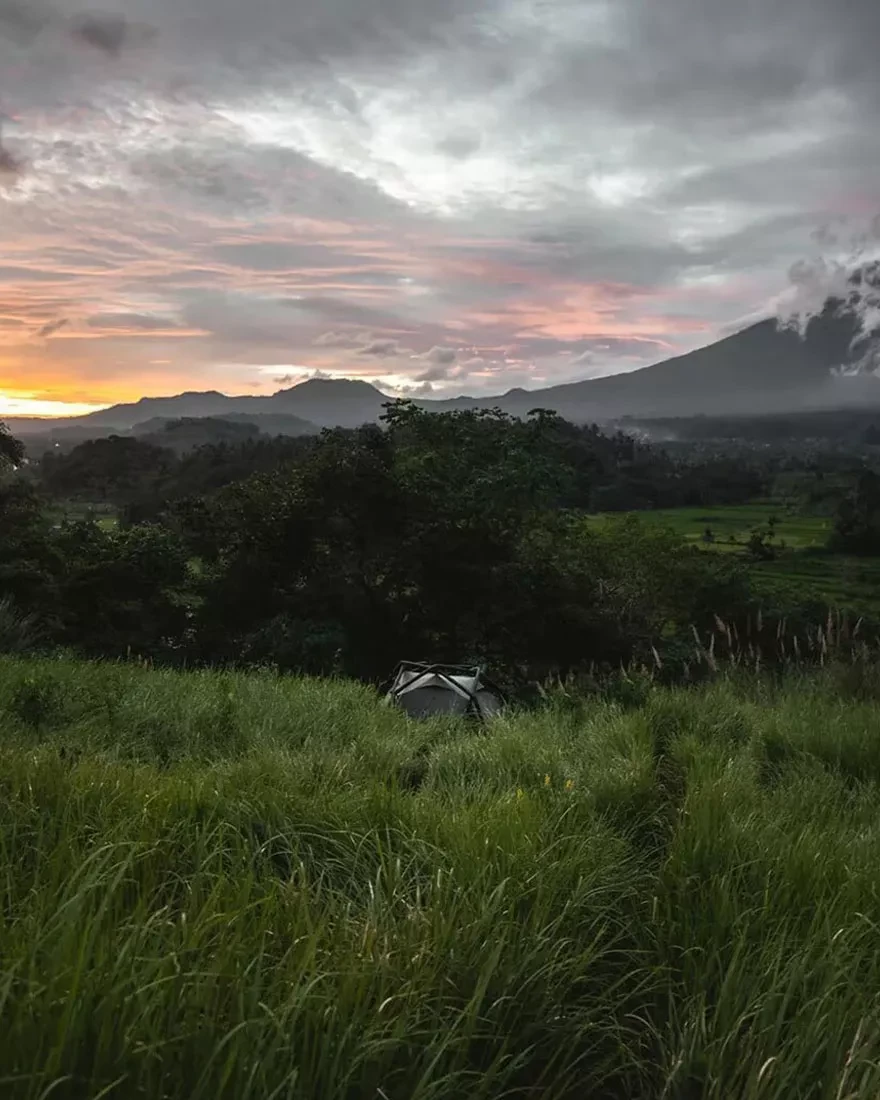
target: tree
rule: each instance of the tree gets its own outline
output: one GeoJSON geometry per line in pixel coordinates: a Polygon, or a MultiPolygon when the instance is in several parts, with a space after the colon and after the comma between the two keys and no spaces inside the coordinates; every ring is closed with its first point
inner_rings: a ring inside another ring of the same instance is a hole
{"type": "Polygon", "coordinates": [[[751,529],[746,546],[746,552],[754,561],[768,561],[775,558],[776,552],[772,544],[773,528],[755,528],[751,529]]]}
{"type": "Polygon", "coordinates": [[[66,525],[56,538],[64,561],[64,570],[58,581],[57,639],[92,656],[117,657],[131,653],[138,656],[169,657],[182,645],[189,621],[189,578],[188,555],[183,541],[170,530],[152,524],[106,531],[93,522],[66,525]]]}
{"type": "Polygon", "coordinates": [[[10,434],[5,424],[0,421],[0,470],[6,465],[17,467],[22,463],[25,453],[24,445],[17,439],[10,434]]]}
{"type": "Polygon", "coordinates": [[[838,551],[861,555],[880,555],[880,476],[872,470],[863,470],[859,475],[853,491],[839,503],[828,548],[838,551]]]}
{"type": "Polygon", "coordinates": [[[155,490],[158,483],[169,474],[175,460],[172,453],[152,444],[131,437],[112,436],[83,442],[66,455],[48,455],[42,460],[41,473],[44,487],[53,497],[126,505],[155,490]]]}
{"type": "Polygon", "coordinates": [[[325,668],[332,650],[333,666],[366,678],[380,678],[405,654],[436,659],[459,659],[504,649],[511,660],[523,635],[511,626],[511,592],[518,591],[520,605],[546,572],[526,550],[526,536],[538,528],[549,529],[568,470],[559,457],[558,419],[541,414],[522,422],[493,411],[430,415],[405,402],[389,407],[382,427],[324,432],[296,468],[231,487],[212,501],[177,509],[194,549],[197,545],[208,564],[203,581],[204,602],[199,615],[200,636],[208,652],[278,660],[280,645],[289,667],[325,668]]]}
{"type": "Polygon", "coordinates": [[[199,605],[194,626],[202,659],[268,662],[287,668],[382,679],[401,657],[439,661],[485,660],[513,675],[541,676],[597,663],[616,664],[650,652],[651,640],[739,605],[741,590],[728,562],[687,549],[676,534],[645,529],[634,519],[607,525],[597,533],[564,507],[578,481],[577,459],[588,469],[586,444],[554,415],[540,412],[521,422],[495,410],[431,414],[403,402],[388,408],[382,426],[324,432],[296,466],[234,484],[213,497],[178,505],[173,512],[191,552],[200,556],[199,605]]]}
{"type": "Polygon", "coordinates": [[[0,599],[11,599],[22,612],[50,612],[55,602],[55,580],[62,565],[60,556],[52,543],[50,526],[38,497],[32,486],[16,478],[7,484],[0,482],[0,599]]]}

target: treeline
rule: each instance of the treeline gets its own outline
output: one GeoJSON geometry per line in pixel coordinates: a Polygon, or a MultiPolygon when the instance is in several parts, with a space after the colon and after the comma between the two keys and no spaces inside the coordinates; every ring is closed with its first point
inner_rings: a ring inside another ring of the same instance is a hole
{"type": "MultiPolygon", "coordinates": [[[[5,484],[0,495],[0,593],[35,624],[44,640],[96,656],[141,655],[174,662],[273,664],[281,668],[380,677],[402,656],[444,660],[484,659],[517,675],[539,677],[596,662],[614,665],[705,622],[717,610],[744,610],[749,603],[745,578],[732,564],[684,548],[672,534],[642,531],[634,520],[588,530],[581,512],[613,478],[650,478],[650,451],[625,436],[609,439],[541,412],[521,422],[496,412],[425,413],[404,402],[389,408],[382,424],[353,431],[326,431],[318,439],[246,444],[246,448],[204,448],[178,461],[130,439],[96,441],[44,466],[39,477],[48,490],[116,501],[129,511],[128,520],[113,530],[92,522],[52,523],[36,486],[20,479],[5,484]]],[[[655,484],[675,470],[659,461],[655,484]]]]}
{"type": "Polygon", "coordinates": [[[652,438],[690,442],[713,441],[734,441],[739,444],[762,445],[776,447],[816,443],[852,450],[880,447],[880,408],[817,410],[784,414],[675,417],[650,419],[624,418],[623,427],[638,428],[652,438]]]}
{"type": "MultiPolygon", "coordinates": [[[[242,447],[202,448],[182,458],[131,439],[102,439],[42,465],[34,477],[6,479],[0,490],[0,647],[63,646],[89,656],[116,657],[132,654],[169,663],[271,665],[281,669],[382,679],[401,657],[432,660],[484,660],[514,683],[646,659],[674,671],[693,656],[693,631],[709,632],[720,618],[728,625],[745,624],[757,611],[744,562],[690,548],[673,533],[642,525],[631,515],[599,525],[586,522],[584,512],[599,507],[645,507],[641,502],[732,492],[720,479],[723,466],[688,468],[622,434],[609,438],[541,411],[519,421],[494,410],[432,414],[403,401],[388,408],[382,423],[353,431],[326,431],[315,439],[251,440],[242,447]],[[125,522],[111,529],[90,520],[54,524],[41,491],[116,502],[124,511],[125,522]]],[[[880,515],[871,481],[853,501],[853,532],[880,515]]],[[[742,471],[733,484],[744,492],[752,473],[742,471]]]]}
{"type": "MultiPolygon", "coordinates": [[[[33,457],[31,474],[43,493],[53,500],[114,505],[126,521],[139,522],[158,518],[171,502],[211,493],[256,474],[268,474],[308,460],[322,444],[318,435],[276,436],[242,432],[246,425],[234,424],[235,434],[193,448],[180,447],[181,439],[193,438],[192,422],[182,420],[146,437],[114,436],[84,441],[68,452],[52,451],[33,457]]],[[[750,462],[737,455],[673,456],[623,430],[607,436],[596,426],[575,426],[551,414],[537,412],[536,416],[553,419],[559,452],[569,469],[561,506],[591,511],[618,511],[745,502],[768,490],[780,465],[759,456],[750,462]]],[[[211,421],[211,435],[222,436],[222,421],[211,421]]]]}

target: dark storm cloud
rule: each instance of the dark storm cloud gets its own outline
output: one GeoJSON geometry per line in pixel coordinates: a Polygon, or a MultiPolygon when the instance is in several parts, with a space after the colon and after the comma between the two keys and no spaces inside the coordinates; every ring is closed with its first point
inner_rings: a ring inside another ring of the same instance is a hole
{"type": "Polygon", "coordinates": [[[0,140],[0,176],[16,176],[22,170],[23,162],[2,144],[2,140],[0,140]]]}
{"type": "Polygon", "coordinates": [[[92,12],[79,15],[72,20],[70,30],[75,39],[111,57],[118,57],[124,49],[140,45],[152,40],[156,35],[155,28],[145,24],[134,24],[121,15],[105,13],[92,12]]]}
{"type": "Polygon", "coordinates": [[[70,11],[71,5],[43,3],[38,0],[0,0],[0,38],[5,38],[19,45],[30,45],[44,32],[55,31],[75,42],[88,46],[112,58],[118,58],[124,50],[149,42],[156,36],[156,29],[149,24],[133,22],[120,12],[86,11],[70,11]]]}
{"type": "Polygon", "coordinates": [[[542,83],[539,94],[545,102],[563,110],[575,102],[588,107],[598,101],[619,114],[666,122],[723,120],[725,127],[746,130],[755,119],[771,120],[779,108],[819,88],[851,89],[874,99],[880,89],[875,47],[880,38],[880,7],[869,0],[845,0],[840,4],[824,0],[749,0],[733,5],[724,0],[669,0],[660,5],[650,0],[618,0],[607,23],[609,34],[570,40],[555,53],[553,70],[542,83]]]}
{"type": "Polygon", "coordinates": [[[0,35],[20,44],[30,44],[50,20],[51,16],[39,3],[30,3],[25,0],[0,0],[0,35]]]}
{"type": "Polygon", "coordinates": [[[50,3],[25,3],[21,0],[0,0],[0,35],[21,44],[36,44],[53,31],[66,31],[68,39],[88,46],[115,60],[128,49],[159,37],[165,66],[192,87],[228,86],[234,73],[242,85],[257,86],[288,78],[292,65],[305,67],[315,79],[323,68],[341,59],[354,59],[367,64],[381,64],[409,54],[415,43],[424,48],[440,48],[450,37],[459,18],[473,9],[470,0],[324,0],[320,5],[308,0],[131,0],[114,0],[111,11],[83,11],[78,0],[56,0],[50,3]]]}

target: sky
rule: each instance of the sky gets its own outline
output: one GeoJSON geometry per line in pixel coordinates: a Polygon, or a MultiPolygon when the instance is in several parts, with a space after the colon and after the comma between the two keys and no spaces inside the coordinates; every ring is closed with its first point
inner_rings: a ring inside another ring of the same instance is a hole
{"type": "Polygon", "coordinates": [[[313,376],[363,378],[399,395],[495,394],[634,369],[710,342],[772,311],[831,257],[880,239],[880,5],[874,0],[353,0],[106,0],[97,13],[76,0],[0,0],[0,414],[68,414],[137,397],[195,390],[268,394],[313,376]]]}

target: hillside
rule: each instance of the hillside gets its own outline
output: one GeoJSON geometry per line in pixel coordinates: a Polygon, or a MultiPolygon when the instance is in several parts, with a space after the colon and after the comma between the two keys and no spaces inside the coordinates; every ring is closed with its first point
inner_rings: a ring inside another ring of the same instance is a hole
{"type": "Polygon", "coordinates": [[[295,1095],[306,1100],[459,1100],[508,1096],[661,1100],[816,1097],[874,1100],[880,1090],[877,1036],[870,1025],[880,999],[880,957],[877,952],[880,794],[880,752],[865,730],[880,727],[876,679],[862,677],[864,702],[855,701],[841,673],[771,685],[746,678],[678,692],[657,689],[623,707],[607,699],[559,697],[544,709],[501,718],[485,729],[452,722],[409,723],[360,684],[254,675],[146,671],[140,666],[0,659],[2,966],[0,1073],[7,1100],[160,1097],[170,1100],[252,1100],[295,1095]]]}
{"type": "Polygon", "coordinates": [[[778,329],[773,321],[765,321],[696,351],[633,372],[548,388],[530,393],[515,390],[497,402],[506,411],[521,415],[537,405],[554,409],[573,421],[616,419],[623,416],[749,415],[874,404],[880,406],[880,381],[873,377],[840,379],[829,372],[836,363],[811,339],[803,340],[794,332],[778,329]]]}
{"type": "Polygon", "coordinates": [[[233,445],[258,436],[291,436],[316,435],[320,429],[310,422],[294,416],[260,414],[250,417],[246,414],[233,414],[224,418],[204,417],[190,417],[170,420],[158,417],[134,426],[131,433],[139,439],[180,452],[184,452],[206,444],[219,443],[228,443],[233,445]]]}

